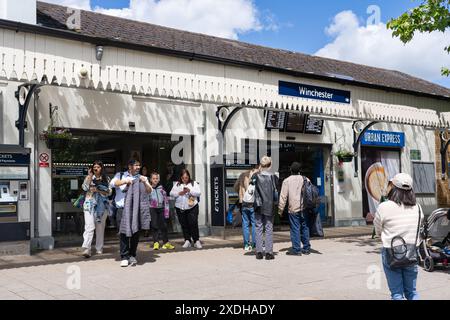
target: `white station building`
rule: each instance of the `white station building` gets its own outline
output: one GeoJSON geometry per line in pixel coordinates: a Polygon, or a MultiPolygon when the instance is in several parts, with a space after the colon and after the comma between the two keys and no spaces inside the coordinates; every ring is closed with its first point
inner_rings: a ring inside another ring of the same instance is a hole
{"type": "MultiPolygon", "coordinates": [[[[399,72],[318,57],[163,27],[31,0],[20,1],[0,0],[0,253],[8,253],[8,244],[15,243],[33,249],[50,249],[61,243],[80,240],[83,224],[81,211],[70,202],[78,197],[88,165],[95,159],[103,160],[110,175],[122,170],[130,158],[135,157],[151,170],[160,171],[163,185],[170,188],[181,167],[187,167],[202,187],[199,222],[202,235],[226,233],[231,228],[228,221],[236,196],[233,189],[234,180],[266,153],[273,157],[275,170],[282,180],[289,175],[289,166],[294,160],[302,163],[302,171],[319,187],[322,201],[320,213],[324,225],[332,227],[366,225],[390,177],[401,170],[414,176],[418,198],[428,213],[437,207],[436,184],[441,178],[441,160],[435,142],[450,125],[450,89],[399,72]],[[69,129],[73,137],[63,143],[42,134],[50,127],[69,129]],[[356,156],[341,160],[335,155],[340,151],[357,151],[356,156]]],[[[173,212],[170,227],[173,232],[181,230],[173,212]]],[[[281,228],[286,220],[277,223],[281,228]]]]}

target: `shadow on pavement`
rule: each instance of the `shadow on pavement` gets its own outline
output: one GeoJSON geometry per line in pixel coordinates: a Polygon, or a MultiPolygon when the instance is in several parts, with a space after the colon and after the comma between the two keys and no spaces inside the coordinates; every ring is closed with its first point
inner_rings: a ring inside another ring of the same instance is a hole
{"type": "Polygon", "coordinates": [[[359,247],[369,247],[369,250],[366,251],[366,253],[371,254],[381,254],[381,240],[378,238],[373,239],[370,237],[359,237],[355,238],[340,238],[335,240],[338,242],[352,244],[359,247]]]}
{"type": "MultiPolygon", "coordinates": [[[[116,263],[120,261],[118,239],[107,239],[105,243],[104,251],[102,255],[96,255],[94,250],[92,258],[86,259],[81,254],[81,248],[75,246],[59,247],[51,251],[40,251],[30,256],[20,257],[0,257],[0,270],[27,267],[71,263],[77,263],[100,260],[109,260],[113,259],[116,263]]],[[[242,239],[238,236],[237,239],[225,239],[213,237],[206,237],[202,239],[203,245],[203,249],[189,248],[187,249],[181,248],[184,239],[171,239],[171,242],[177,247],[173,250],[158,250],[157,254],[149,247],[152,242],[150,238],[145,238],[141,240],[138,250],[138,256],[139,264],[152,263],[164,254],[169,254],[177,252],[187,252],[199,250],[211,250],[229,248],[235,249],[243,251],[242,239]]],[[[350,243],[354,243],[361,246],[367,245],[376,246],[376,240],[372,243],[368,239],[340,238],[338,237],[334,240],[350,243]]],[[[275,232],[273,238],[273,243],[279,243],[290,242],[290,237],[289,232],[275,232]]],[[[327,239],[327,238],[312,237],[312,241],[327,239]]],[[[248,252],[243,255],[250,256],[254,256],[255,252],[248,252]]],[[[315,250],[310,251],[314,254],[323,254],[315,250]]],[[[283,249],[282,248],[281,253],[289,249],[283,249]]]]}
{"type": "MultiPolygon", "coordinates": [[[[312,254],[317,254],[321,255],[323,254],[319,251],[312,248],[310,250],[311,255],[312,254]]],[[[292,248],[290,247],[286,248],[284,248],[279,250],[279,252],[286,252],[290,250],[292,248]]]]}

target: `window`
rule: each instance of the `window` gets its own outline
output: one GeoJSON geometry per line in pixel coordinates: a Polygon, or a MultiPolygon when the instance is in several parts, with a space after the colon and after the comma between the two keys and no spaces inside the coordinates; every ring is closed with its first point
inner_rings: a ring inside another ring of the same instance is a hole
{"type": "Polygon", "coordinates": [[[419,162],[413,162],[412,164],[413,168],[414,190],[416,194],[436,194],[435,163],[419,162]]]}

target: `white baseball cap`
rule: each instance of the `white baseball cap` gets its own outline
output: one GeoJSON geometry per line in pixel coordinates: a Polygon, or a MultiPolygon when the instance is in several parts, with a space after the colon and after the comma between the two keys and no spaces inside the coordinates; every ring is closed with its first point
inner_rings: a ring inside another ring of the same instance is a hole
{"type": "Polygon", "coordinates": [[[412,190],[413,186],[413,181],[412,177],[408,174],[404,173],[400,173],[396,175],[389,181],[396,187],[400,189],[409,191],[412,190]]]}

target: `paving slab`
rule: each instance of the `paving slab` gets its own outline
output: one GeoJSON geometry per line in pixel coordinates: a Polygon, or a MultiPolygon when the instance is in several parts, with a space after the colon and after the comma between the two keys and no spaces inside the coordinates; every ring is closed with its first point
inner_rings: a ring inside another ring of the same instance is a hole
{"type": "MultiPolygon", "coordinates": [[[[139,263],[137,267],[120,268],[118,258],[111,253],[96,259],[86,259],[77,257],[78,251],[66,249],[58,254],[40,254],[41,261],[28,265],[13,260],[8,267],[1,268],[0,287],[0,299],[22,299],[41,300],[45,299],[82,300],[100,299],[123,300],[127,299],[152,300],[201,300],[205,299],[222,300],[226,299],[239,300],[326,300],[330,299],[371,300],[388,300],[390,297],[381,263],[380,253],[381,243],[378,239],[373,240],[369,235],[361,236],[350,236],[312,240],[313,253],[307,256],[289,256],[285,254],[290,245],[288,241],[275,242],[274,249],[276,255],[275,260],[256,260],[254,253],[245,252],[241,247],[238,239],[236,243],[221,242],[216,239],[205,239],[205,249],[178,250],[167,252],[150,250],[145,242],[140,245],[138,256],[139,263]],[[72,283],[79,283],[79,287],[67,287],[72,283]],[[73,282],[75,276],[80,282],[73,282]]],[[[450,291],[448,287],[450,276],[450,270],[438,270],[429,274],[419,267],[418,288],[421,299],[450,299],[450,291]]]]}

